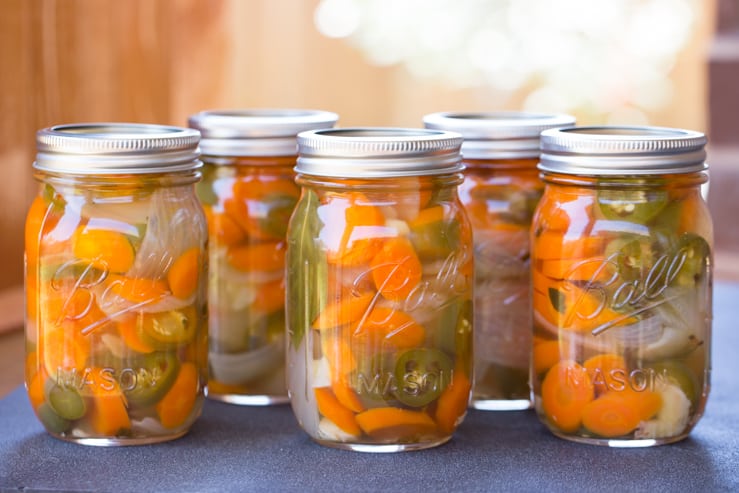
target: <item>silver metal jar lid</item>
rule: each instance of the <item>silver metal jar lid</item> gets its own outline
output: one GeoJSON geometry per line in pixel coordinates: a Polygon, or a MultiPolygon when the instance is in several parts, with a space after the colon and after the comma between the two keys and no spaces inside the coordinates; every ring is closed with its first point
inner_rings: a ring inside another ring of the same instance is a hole
{"type": "Polygon", "coordinates": [[[189,117],[189,126],[200,131],[202,135],[200,146],[204,156],[293,156],[297,154],[297,134],[304,131],[334,127],[338,119],[338,114],[326,111],[291,109],[235,109],[231,110],[205,110],[189,117]]]}
{"type": "Polygon", "coordinates": [[[526,112],[502,111],[500,112],[445,112],[435,113],[424,116],[423,121],[426,128],[437,129],[458,132],[463,136],[462,154],[465,159],[515,159],[534,158],[539,156],[540,146],[539,136],[543,130],[575,125],[575,117],[565,114],[550,114],[526,112]]]}
{"type": "Polygon", "coordinates": [[[171,126],[130,123],[78,123],[48,127],[37,132],[37,155],[33,167],[41,171],[89,175],[96,174],[145,174],[164,173],[193,170],[203,166],[198,159],[200,153],[198,147],[200,135],[196,130],[171,126]]]}
{"type": "Polygon", "coordinates": [[[542,152],[538,169],[549,172],[594,176],[601,175],[635,175],[689,173],[707,169],[705,148],[706,138],[704,134],[696,131],[662,127],[638,126],[594,126],[546,130],[542,133],[541,140],[542,152]]]}
{"type": "Polygon", "coordinates": [[[303,132],[298,135],[298,144],[299,154],[295,170],[300,173],[318,176],[341,178],[381,178],[445,174],[463,171],[460,152],[462,137],[457,133],[437,130],[398,128],[369,127],[363,128],[329,129],[303,132]]]}

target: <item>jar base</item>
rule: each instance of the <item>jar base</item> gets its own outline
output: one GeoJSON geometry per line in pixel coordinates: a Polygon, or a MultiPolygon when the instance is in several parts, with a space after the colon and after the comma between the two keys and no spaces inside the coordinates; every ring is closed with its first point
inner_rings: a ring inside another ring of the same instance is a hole
{"type": "Polygon", "coordinates": [[[554,430],[549,429],[553,434],[558,437],[566,440],[584,444],[594,445],[615,448],[644,448],[674,443],[684,439],[689,435],[686,433],[678,436],[657,438],[621,439],[614,439],[576,436],[566,435],[554,430]]]}
{"type": "Polygon", "coordinates": [[[248,406],[266,406],[287,404],[290,402],[288,395],[256,395],[234,394],[226,394],[207,392],[207,398],[211,400],[218,401],[230,404],[248,406]]]}
{"type": "Polygon", "coordinates": [[[384,444],[352,443],[330,441],[319,439],[320,438],[311,437],[315,442],[321,445],[333,448],[358,452],[373,453],[386,453],[405,452],[422,450],[436,447],[444,444],[450,440],[451,436],[432,441],[416,443],[384,444]]]}
{"type": "Polygon", "coordinates": [[[527,410],[533,408],[533,403],[527,399],[513,399],[509,400],[491,399],[473,399],[470,404],[470,407],[474,409],[488,411],[510,411],[527,410]]]}
{"type": "Polygon", "coordinates": [[[172,435],[148,437],[86,437],[64,436],[48,432],[50,436],[63,441],[87,446],[108,447],[133,446],[147,445],[166,442],[178,439],[185,435],[190,430],[185,430],[172,435]]]}

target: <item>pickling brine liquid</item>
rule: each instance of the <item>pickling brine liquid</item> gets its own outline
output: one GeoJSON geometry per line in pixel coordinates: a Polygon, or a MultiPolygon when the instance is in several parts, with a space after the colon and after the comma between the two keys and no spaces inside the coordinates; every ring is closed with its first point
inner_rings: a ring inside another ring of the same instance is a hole
{"type": "Polygon", "coordinates": [[[707,207],[700,194],[700,185],[706,181],[705,173],[635,177],[585,178],[546,173],[547,187],[536,214],[532,233],[533,301],[534,324],[533,375],[536,409],[542,420],[555,434],[572,440],[615,446],[639,446],[673,442],[685,438],[704,412],[710,384],[710,355],[712,260],[712,225],[707,207]]]}
{"type": "Polygon", "coordinates": [[[473,266],[470,226],[455,193],[459,175],[436,177],[410,177],[387,180],[333,180],[302,176],[298,181],[304,188],[288,231],[288,383],[292,405],[299,423],[314,440],[325,445],[356,450],[391,451],[425,448],[446,442],[466,413],[472,378],[472,288],[473,266]]]}

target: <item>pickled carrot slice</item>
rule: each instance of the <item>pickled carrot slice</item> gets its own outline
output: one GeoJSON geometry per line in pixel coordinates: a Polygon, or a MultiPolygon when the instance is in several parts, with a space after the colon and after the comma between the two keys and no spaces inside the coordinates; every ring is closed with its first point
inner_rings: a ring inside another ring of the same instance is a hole
{"type": "Polygon", "coordinates": [[[27,213],[24,232],[25,236],[25,246],[26,262],[31,265],[35,265],[38,260],[38,256],[40,245],[44,240],[41,237],[42,232],[50,231],[58,221],[59,217],[50,213],[54,205],[44,200],[41,196],[36,196],[31,205],[27,213]]]}
{"type": "Polygon", "coordinates": [[[534,344],[532,357],[534,370],[537,375],[543,373],[549,369],[560,360],[560,344],[558,340],[545,340],[534,344]]]}
{"type": "Polygon", "coordinates": [[[78,258],[88,262],[97,268],[116,273],[122,273],[127,271],[133,266],[135,255],[134,249],[127,237],[119,232],[100,229],[93,229],[82,226],[75,231],[72,240],[73,253],[78,258]]]}
{"type": "Polygon", "coordinates": [[[39,369],[39,371],[34,374],[27,386],[27,391],[31,405],[34,410],[38,408],[45,400],[45,385],[48,377],[43,369],[39,369]]]}
{"type": "Polygon", "coordinates": [[[246,233],[239,225],[229,214],[225,213],[214,212],[211,206],[204,204],[203,206],[207,221],[210,237],[214,239],[214,246],[229,246],[242,242],[246,237],[246,233]]]}
{"type": "Polygon", "coordinates": [[[125,344],[131,349],[137,352],[146,354],[152,352],[156,349],[146,342],[142,340],[137,329],[138,317],[132,314],[126,314],[118,320],[117,327],[120,334],[125,344]]]}
{"type": "Polygon", "coordinates": [[[243,272],[265,272],[282,271],[285,267],[285,254],[286,246],[284,241],[277,242],[267,242],[235,246],[229,248],[227,254],[227,262],[236,269],[243,272]]]}
{"type": "Polygon", "coordinates": [[[342,326],[357,321],[364,316],[375,295],[374,293],[368,292],[356,295],[350,294],[342,297],[338,300],[332,303],[327,304],[325,308],[320,312],[316,320],[313,322],[312,327],[319,330],[342,326]]]}
{"type": "Polygon", "coordinates": [[[586,225],[591,222],[594,197],[592,191],[580,188],[569,187],[566,192],[554,187],[549,187],[540,202],[535,213],[534,223],[538,224],[541,230],[565,232],[569,229],[571,224],[586,225]]]}
{"type": "Polygon", "coordinates": [[[56,375],[58,370],[67,371],[75,369],[80,370],[84,368],[90,353],[90,342],[88,338],[80,334],[79,330],[73,322],[65,321],[58,325],[49,325],[43,328],[38,343],[39,359],[43,361],[48,375],[56,375]]]}
{"type": "Polygon", "coordinates": [[[465,413],[467,408],[470,396],[471,382],[463,370],[459,369],[455,369],[451,382],[438,398],[435,418],[439,431],[448,434],[452,433],[465,413]]]}
{"type": "Polygon", "coordinates": [[[352,330],[350,326],[337,329],[327,329],[321,330],[321,346],[323,354],[326,356],[332,376],[332,380],[336,380],[344,377],[356,369],[357,361],[350,343],[352,330]]]}
{"type": "Polygon", "coordinates": [[[603,353],[588,358],[582,365],[587,371],[595,388],[596,396],[598,396],[605,393],[615,386],[621,387],[624,382],[614,381],[614,372],[619,372],[625,380],[628,375],[625,359],[621,355],[608,353],[603,353]]]}
{"type": "Polygon", "coordinates": [[[404,300],[416,288],[422,277],[422,265],[411,242],[407,238],[401,237],[386,240],[381,249],[371,261],[372,275],[376,288],[385,298],[395,301],[404,300]]]}
{"type": "Polygon", "coordinates": [[[594,387],[586,370],[573,360],[564,360],[554,365],[547,373],[542,383],[541,388],[542,409],[551,423],[564,433],[573,433],[580,427],[582,420],[583,408],[594,399],[594,387]]]}
{"type": "Polygon", "coordinates": [[[534,274],[532,278],[534,283],[532,297],[534,312],[555,327],[573,331],[584,332],[591,331],[599,327],[611,324],[616,326],[636,323],[636,318],[623,314],[612,309],[607,306],[607,301],[596,293],[592,293],[579,287],[572,283],[555,280],[542,275],[534,274]]]}
{"type": "Polygon", "coordinates": [[[108,276],[109,286],[109,290],[115,294],[127,300],[137,304],[152,303],[159,301],[168,295],[169,291],[167,283],[159,279],[135,278],[112,274],[108,276]]]}
{"type": "Polygon", "coordinates": [[[416,228],[432,224],[438,222],[444,221],[447,215],[445,207],[441,205],[426,208],[421,210],[414,220],[410,222],[411,228],[416,228]]]}
{"type": "Polygon", "coordinates": [[[351,410],[342,405],[329,388],[323,387],[314,389],[318,409],[321,414],[335,424],[342,430],[350,435],[357,436],[361,435],[361,431],[354,414],[351,410]]]}
{"type": "Polygon", "coordinates": [[[418,436],[436,432],[437,426],[433,419],[426,413],[421,411],[414,411],[392,407],[379,407],[370,409],[356,415],[356,421],[361,429],[368,435],[376,439],[398,441],[406,440],[418,436]]]}
{"type": "Polygon", "coordinates": [[[180,370],[174,383],[170,389],[156,405],[156,410],[161,422],[162,426],[172,429],[177,428],[183,425],[192,412],[198,395],[199,379],[198,371],[193,363],[189,362],[185,362],[181,365],[180,370]]]}
{"type": "Polygon", "coordinates": [[[592,432],[603,437],[611,438],[621,436],[634,431],[637,427],[640,421],[639,417],[635,409],[627,399],[623,399],[617,392],[613,392],[598,398],[589,403],[583,408],[582,417],[582,422],[585,427],[592,432]]]}
{"type": "Polygon", "coordinates": [[[623,391],[610,391],[589,403],[583,408],[582,423],[587,429],[598,435],[609,438],[625,435],[634,431],[642,421],[646,421],[656,415],[663,404],[659,393],[648,390],[638,392],[627,386],[623,391]]]}
{"type": "Polygon", "coordinates": [[[426,332],[423,326],[416,322],[414,318],[405,312],[392,308],[375,306],[366,318],[362,319],[354,332],[354,336],[361,339],[367,338],[369,343],[373,348],[384,343],[389,344],[398,349],[414,348],[420,346],[425,340],[426,332]]]}
{"type": "Polygon", "coordinates": [[[335,397],[344,407],[354,412],[361,412],[365,410],[365,408],[356,392],[351,387],[345,376],[339,376],[332,378],[331,388],[335,397]]]}
{"type": "Polygon", "coordinates": [[[285,283],[284,279],[278,279],[278,280],[267,282],[259,285],[256,291],[256,295],[253,304],[255,309],[263,313],[272,313],[284,307],[285,303],[285,283]]]}
{"type": "Polygon", "coordinates": [[[127,413],[125,396],[115,380],[106,380],[98,381],[104,372],[102,368],[93,368],[90,374],[94,376],[94,383],[86,387],[92,394],[93,403],[88,415],[89,421],[96,433],[107,436],[115,436],[131,428],[131,422],[127,413]]]}
{"type": "Polygon", "coordinates": [[[201,250],[197,247],[192,247],[181,254],[172,264],[167,273],[167,280],[170,290],[174,296],[180,299],[187,299],[194,293],[197,288],[200,268],[200,258],[201,250]]]}
{"type": "Polygon", "coordinates": [[[240,176],[234,183],[232,189],[233,197],[223,201],[224,209],[231,217],[247,234],[250,238],[260,240],[281,239],[284,235],[284,230],[279,233],[268,225],[278,219],[265,217],[265,208],[271,211],[279,210],[284,214],[291,212],[292,207],[284,208],[277,205],[275,210],[268,205],[271,200],[276,200],[278,204],[293,206],[299,195],[299,189],[291,179],[279,178],[261,175],[240,176]]]}
{"type": "Polygon", "coordinates": [[[575,239],[568,239],[564,234],[557,232],[551,232],[547,231],[542,233],[534,238],[536,254],[537,259],[553,260],[558,259],[580,259],[587,258],[599,255],[605,250],[606,242],[605,237],[595,236],[587,236],[575,239]]]}
{"type": "Polygon", "coordinates": [[[358,192],[353,192],[348,194],[336,195],[329,195],[327,203],[321,206],[327,216],[324,220],[326,230],[322,239],[326,242],[327,262],[348,266],[354,266],[368,263],[382,247],[383,239],[391,235],[384,227],[385,218],[380,209],[374,205],[362,194],[358,192]]]}

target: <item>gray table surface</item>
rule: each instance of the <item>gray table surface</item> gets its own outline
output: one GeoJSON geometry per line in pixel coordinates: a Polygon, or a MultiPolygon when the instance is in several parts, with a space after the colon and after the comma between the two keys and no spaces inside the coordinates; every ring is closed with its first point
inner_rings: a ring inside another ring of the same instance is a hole
{"type": "Polygon", "coordinates": [[[207,401],[203,414],[187,436],[172,442],[150,446],[110,448],[89,447],[60,441],[47,435],[35,418],[22,387],[0,401],[0,491],[159,491],[163,492],[254,491],[511,491],[739,491],[739,329],[739,284],[716,283],[714,291],[713,376],[707,411],[688,439],[675,444],[645,449],[618,449],[578,444],[555,438],[539,423],[533,411],[515,412],[471,411],[450,442],[438,448],[416,452],[389,454],[367,454],[326,448],[313,443],[298,427],[288,406],[265,408],[248,408],[207,401]]]}

